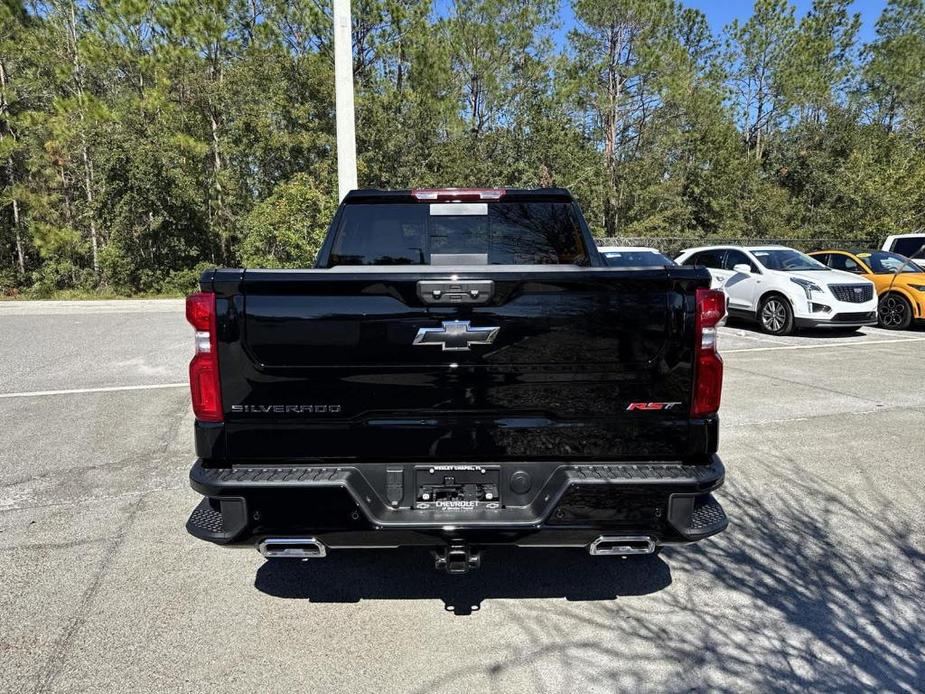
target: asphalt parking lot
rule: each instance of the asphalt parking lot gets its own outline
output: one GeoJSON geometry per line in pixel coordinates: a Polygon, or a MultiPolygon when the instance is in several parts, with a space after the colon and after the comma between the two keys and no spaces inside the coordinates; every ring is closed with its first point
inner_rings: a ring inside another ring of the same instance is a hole
{"type": "Polygon", "coordinates": [[[187,535],[182,526],[199,497],[186,484],[193,448],[185,371],[193,341],[179,301],[0,304],[0,688],[4,691],[243,691],[371,692],[715,690],[925,690],[925,330],[896,333],[866,328],[859,334],[770,338],[738,324],[720,331],[726,371],[720,451],[729,475],[720,496],[732,521],[728,532],[693,547],[666,549],[658,558],[591,558],[577,550],[488,552],[481,570],[460,578],[435,573],[426,552],[336,552],[322,562],[266,563],[256,551],[214,548],[187,535]]]}

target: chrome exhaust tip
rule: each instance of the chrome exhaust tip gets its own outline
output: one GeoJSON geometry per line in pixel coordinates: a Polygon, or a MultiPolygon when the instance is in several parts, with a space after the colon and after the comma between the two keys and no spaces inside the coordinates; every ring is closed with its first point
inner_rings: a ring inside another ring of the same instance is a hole
{"type": "Polygon", "coordinates": [[[258,544],[257,549],[265,558],[291,558],[298,559],[321,558],[326,557],[326,548],[324,544],[314,538],[266,538],[258,544]]]}
{"type": "Polygon", "coordinates": [[[652,554],[655,550],[656,544],[654,538],[647,536],[600,536],[589,545],[589,553],[594,556],[619,556],[652,554]]]}

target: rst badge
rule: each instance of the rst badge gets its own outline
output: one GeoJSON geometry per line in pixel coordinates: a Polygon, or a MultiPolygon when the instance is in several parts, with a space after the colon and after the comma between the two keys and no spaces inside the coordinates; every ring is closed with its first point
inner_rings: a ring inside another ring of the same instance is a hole
{"type": "Polygon", "coordinates": [[[469,321],[443,321],[441,328],[420,328],[414,340],[413,345],[430,345],[441,346],[443,351],[469,351],[471,345],[487,345],[492,343],[501,328],[495,327],[472,327],[469,321]]]}
{"type": "Polygon", "coordinates": [[[681,402],[634,402],[627,405],[626,410],[629,411],[661,411],[674,409],[682,404],[681,402]]]}

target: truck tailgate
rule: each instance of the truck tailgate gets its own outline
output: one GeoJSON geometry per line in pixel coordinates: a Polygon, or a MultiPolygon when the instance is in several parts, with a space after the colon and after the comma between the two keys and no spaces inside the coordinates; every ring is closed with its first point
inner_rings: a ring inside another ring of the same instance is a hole
{"type": "Polygon", "coordinates": [[[217,271],[212,281],[219,300],[219,353],[227,455],[236,460],[446,461],[683,458],[707,452],[703,431],[690,421],[692,377],[694,288],[709,285],[705,273],[688,268],[619,269],[548,266],[434,267],[413,268],[357,267],[294,271],[271,270],[217,271]],[[476,299],[466,297],[472,287],[481,292],[476,299]]]}

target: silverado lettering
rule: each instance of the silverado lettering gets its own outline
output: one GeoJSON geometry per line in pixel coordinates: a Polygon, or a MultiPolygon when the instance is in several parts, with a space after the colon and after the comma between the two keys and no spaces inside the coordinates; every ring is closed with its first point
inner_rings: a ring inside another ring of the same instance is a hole
{"type": "Polygon", "coordinates": [[[308,413],[329,413],[333,414],[340,413],[341,409],[341,405],[232,405],[230,410],[234,413],[293,413],[297,414],[308,413]]]}
{"type": "Polygon", "coordinates": [[[479,566],[481,547],[494,544],[581,548],[593,555],[648,554],[663,545],[698,541],[724,530],[728,521],[713,493],[724,482],[724,467],[716,454],[722,370],[714,333],[726,310],[722,293],[710,290],[710,276],[702,267],[607,267],[572,196],[567,190],[433,189],[405,191],[352,190],[338,208],[313,270],[214,269],[201,275],[200,291],[187,299],[187,316],[196,331],[196,354],[190,366],[197,460],[190,473],[192,487],[204,497],[187,522],[188,532],[213,543],[256,546],[267,558],[320,558],[339,548],[431,547],[437,567],[455,573],[479,566]]]}

